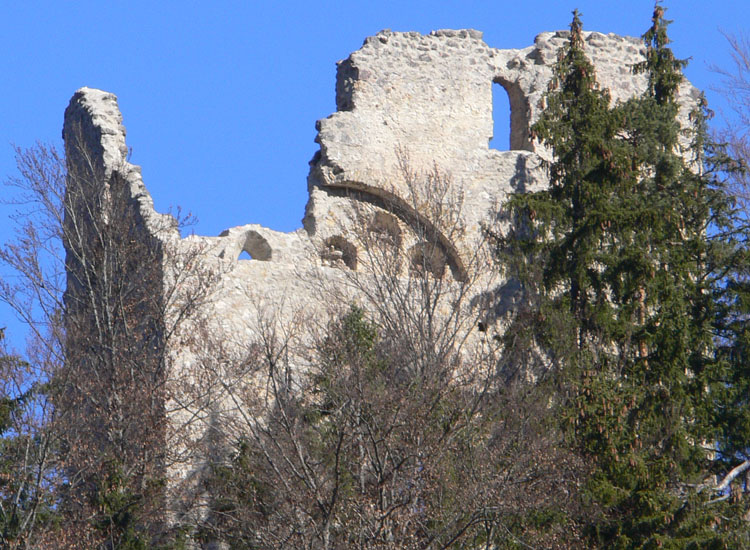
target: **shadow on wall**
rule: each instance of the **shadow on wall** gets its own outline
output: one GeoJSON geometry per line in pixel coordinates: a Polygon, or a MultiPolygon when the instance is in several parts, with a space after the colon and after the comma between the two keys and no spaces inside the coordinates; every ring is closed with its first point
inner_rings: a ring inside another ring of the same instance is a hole
{"type": "Polygon", "coordinates": [[[517,310],[519,304],[522,300],[524,295],[523,289],[520,283],[515,280],[510,280],[490,290],[483,292],[476,296],[471,301],[471,306],[478,308],[484,312],[482,321],[485,326],[491,326],[495,324],[497,320],[503,318],[512,312],[517,310]]]}
{"type": "Polygon", "coordinates": [[[429,242],[422,242],[413,246],[409,252],[410,269],[415,275],[422,276],[427,273],[439,279],[444,276],[447,263],[446,255],[437,243],[429,242]]]}

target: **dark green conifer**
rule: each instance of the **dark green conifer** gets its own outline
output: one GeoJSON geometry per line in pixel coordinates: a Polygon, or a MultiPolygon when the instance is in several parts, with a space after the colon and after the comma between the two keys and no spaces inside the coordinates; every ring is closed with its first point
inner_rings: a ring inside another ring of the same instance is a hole
{"type": "MultiPolygon", "coordinates": [[[[688,128],[680,127],[678,92],[686,62],[675,58],[670,48],[663,7],[656,5],[651,28],[643,35],[647,59],[633,69],[648,76],[646,93],[614,107],[607,92],[598,88],[593,67],[587,59],[579,15],[575,11],[568,43],[561,51],[546,100],[546,109],[533,129],[535,135],[555,156],[549,167],[550,188],[541,192],[513,196],[506,206],[517,225],[499,244],[499,257],[509,276],[517,277],[526,291],[528,311],[516,316],[505,346],[518,345],[513,330],[523,329],[537,337],[528,341],[528,350],[543,350],[545,369],[554,376],[562,396],[559,403],[570,443],[594,464],[587,483],[589,513],[585,519],[592,545],[609,548],[722,548],[737,535],[738,522],[719,520],[721,504],[707,479],[728,465],[715,460],[714,450],[722,428],[716,415],[727,392],[728,362],[717,359],[713,329],[718,310],[718,289],[723,288],[729,261],[737,263],[738,244],[732,250],[717,227],[731,217],[731,201],[717,180],[715,168],[724,166],[706,138],[704,111],[697,105],[688,128]]],[[[522,356],[516,349],[507,355],[522,356]]]]}

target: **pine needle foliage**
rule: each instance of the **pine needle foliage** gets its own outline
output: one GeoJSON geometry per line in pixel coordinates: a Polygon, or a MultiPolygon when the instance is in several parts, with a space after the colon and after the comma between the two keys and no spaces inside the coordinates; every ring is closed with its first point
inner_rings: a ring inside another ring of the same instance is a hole
{"type": "MultiPolygon", "coordinates": [[[[570,445],[595,465],[584,492],[588,514],[580,520],[593,548],[729,548],[747,534],[737,509],[709,489],[711,476],[722,473],[735,460],[717,460],[716,446],[724,428],[716,412],[729,410],[724,399],[737,382],[736,369],[718,355],[715,329],[727,284],[726,275],[744,254],[731,197],[724,191],[719,176],[732,166],[719,147],[707,140],[705,103],[701,98],[690,117],[690,127],[681,127],[678,94],[686,61],[677,59],[670,50],[664,8],[656,4],[650,29],[643,35],[646,57],[632,69],[647,76],[646,92],[624,103],[613,105],[609,93],[598,86],[594,68],[586,56],[580,13],[574,12],[568,42],[559,53],[543,113],[533,128],[533,136],[554,153],[549,167],[549,189],[512,196],[506,205],[513,225],[498,241],[498,259],[507,276],[518,279],[527,301],[512,320],[505,340],[507,356],[537,359],[526,363],[545,379],[554,379],[558,394],[550,401],[560,409],[561,426],[570,445]],[[510,349],[519,345],[518,330],[534,336],[523,340],[527,350],[510,349]]],[[[735,429],[732,449],[747,448],[744,432],[735,429]]]]}

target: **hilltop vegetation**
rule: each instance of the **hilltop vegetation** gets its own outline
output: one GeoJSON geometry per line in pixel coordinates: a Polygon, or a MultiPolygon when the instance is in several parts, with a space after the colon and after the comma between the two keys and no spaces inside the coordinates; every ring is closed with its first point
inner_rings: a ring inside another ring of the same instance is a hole
{"type": "MultiPolygon", "coordinates": [[[[221,542],[231,549],[297,549],[750,548],[750,391],[749,270],[750,257],[742,133],[728,133],[729,147],[711,137],[705,100],[695,105],[687,127],[681,125],[678,90],[686,62],[673,57],[663,8],[658,5],[644,40],[647,58],[633,69],[648,78],[644,94],[616,104],[599,84],[587,55],[580,16],[576,11],[532,137],[552,152],[549,189],[512,195],[502,208],[512,224],[485,227],[495,258],[473,257],[464,281],[443,279],[430,247],[405,271],[387,243],[401,234],[362,232],[361,257],[375,267],[367,283],[352,273],[351,284],[370,285],[363,304],[331,303],[332,317],[276,328],[272,309],[258,309],[262,331],[239,360],[214,341],[203,359],[239,412],[234,425],[215,425],[207,444],[220,451],[209,469],[200,514],[169,518],[163,492],[171,457],[164,448],[165,361],[155,353],[174,332],[154,266],[169,262],[177,281],[196,257],[168,257],[156,243],[138,241],[118,215],[88,226],[88,213],[102,206],[130,213],[128,202],[104,185],[95,167],[83,174],[67,174],[63,157],[47,147],[18,152],[19,180],[34,214],[17,239],[0,250],[0,259],[19,273],[18,284],[2,281],[0,297],[24,314],[35,332],[27,361],[2,349],[0,367],[0,549],[176,549],[221,542]],[[469,297],[483,270],[493,269],[519,285],[517,307],[492,327],[469,297]],[[76,304],[64,285],[75,283],[90,302],[76,304]],[[75,193],[90,195],[87,213],[71,205],[75,193]],[[299,374],[289,357],[305,356],[309,369],[299,374]],[[466,326],[482,332],[469,346],[466,326]]],[[[414,189],[433,217],[454,221],[448,231],[463,230],[449,210],[457,206],[438,170],[414,189]]],[[[178,311],[180,320],[190,317],[211,281],[193,279],[194,291],[178,311]]],[[[404,179],[419,179],[404,166],[404,179]]]]}

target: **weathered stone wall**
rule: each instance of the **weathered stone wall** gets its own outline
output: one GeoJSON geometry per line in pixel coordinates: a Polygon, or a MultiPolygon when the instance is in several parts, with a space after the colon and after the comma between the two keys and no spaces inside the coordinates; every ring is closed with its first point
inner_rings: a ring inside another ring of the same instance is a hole
{"type": "MultiPolygon", "coordinates": [[[[238,404],[227,396],[226,385],[243,383],[220,366],[211,366],[220,381],[206,379],[205,358],[215,354],[215,342],[221,342],[223,352],[240,357],[259,334],[260,324],[269,323],[281,327],[324,320],[334,293],[356,298],[357,285],[351,285],[353,273],[362,281],[371,275],[361,244],[363,231],[379,232],[402,257],[405,275],[427,240],[437,244],[446,261],[444,276],[457,281],[471,279],[484,222],[499,223],[498,209],[508,194],[546,186],[544,163],[550,153],[530,139],[529,125],[538,118],[559,47],[565,43],[567,32],[539,34],[533,45],[521,50],[493,49],[483,42],[481,33],[473,30],[442,30],[426,35],[385,31],[366,39],[361,49],[339,63],[336,87],[337,112],[317,123],[319,151],[313,158],[308,179],[309,199],[300,231],[284,234],[254,224],[231,228],[214,237],[179,237],[172,223],[156,212],[137,168],[126,162],[125,130],[113,95],[83,87],[71,100],[64,133],[68,136],[74,124],[85,129],[107,171],[119,170],[147,230],[165,246],[164,284],[168,313],[187,312],[164,345],[169,384],[165,407],[171,421],[166,443],[175,453],[169,471],[175,496],[198,491],[203,453],[210,452],[212,427],[236,417],[238,404]],[[492,98],[494,82],[507,91],[511,105],[510,151],[489,149],[493,131],[492,98]],[[434,220],[422,194],[431,192],[429,175],[447,186],[437,198],[450,206],[462,205],[457,218],[434,220]],[[253,260],[237,259],[244,249],[253,260]]],[[[643,45],[638,39],[587,32],[586,45],[602,86],[610,89],[614,101],[621,101],[645,89],[644,76],[633,76],[629,67],[643,58],[643,45]]],[[[503,300],[502,282],[492,272],[482,274],[477,296],[503,300]]],[[[687,82],[681,90],[686,110],[696,93],[687,82]]],[[[188,498],[181,505],[184,512],[196,503],[188,498]]]]}
{"type": "MultiPolygon", "coordinates": [[[[162,478],[166,473],[162,455],[166,437],[165,382],[165,301],[164,243],[180,239],[173,217],[157,214],[136,168],[126,162],[125,136],[115,96],[96,90],[83,89],[76,93],[66,111],[64,132],[67,173],[63,210],[63,242],[66,254],[65,329],[65,364],[57,379],[62,391],[55,392],[55,405],[60,413],[57,418],[67,437],[66,474],[79,481],[78,489],[84,493],[116,468],[128,466],[135,486],[145,478],[162,478]]],[[[163,505],[148,511],[155,519],[165,519],[163,505]]]]}

